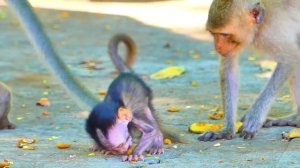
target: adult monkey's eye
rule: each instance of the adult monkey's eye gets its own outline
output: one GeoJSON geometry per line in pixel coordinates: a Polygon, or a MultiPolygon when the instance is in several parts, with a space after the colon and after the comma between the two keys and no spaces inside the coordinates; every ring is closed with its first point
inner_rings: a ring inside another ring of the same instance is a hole
{"type": "Polygon", "coordinates": [[[231,34],[225,33],[220,33],[220,35],[224,37],[227,37],[231,34]]]}

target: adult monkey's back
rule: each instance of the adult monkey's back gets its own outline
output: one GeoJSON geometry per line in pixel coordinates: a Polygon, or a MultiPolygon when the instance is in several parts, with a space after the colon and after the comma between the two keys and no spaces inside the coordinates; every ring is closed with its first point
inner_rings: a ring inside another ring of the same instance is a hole
{"type": "Polygon", "coordinates": [[[226,114],[226,128],[218,133],[208,132],[198,138],[202,141],[211,141],[219,139],[231,139],[234,135],[235,114],[237,109],[238,95],[238,62],[237,58],[240,51],[246,47],[250,46],[277,62],[277,66],[271,78],[254,103],[248,110],[247,114],[243,118],[243,125],[240,130],[240,136],[246,139],[252,139],[261,126],[269,127],[272,126],[293,126],[300,127],[300,45],[300,0],[214,0],[210,8],[206,26],[208,31],[212,34],[216,51],[221,55],[220,68],[220,81],[222,93],[223,108],[226,114]],[[266,116],[276,95],[280,89],[287,80],[289,80],[290,91],[296,102],[297,108],[296,114],[286,119],[265,121],[266,116]]]}
{"type": "MultiPolygon", "coordinates": [[[[46,35],[38,19],[34,13],[31,6],[27,0],[7,0],[9,6],[15,14],[16,14],[30,39],[31,42],[39,53],[41,60],[48,68],[52,73],[62,84],[67,90],[71,94],[75,97],[80,106],[84,108],[90,110],[96,106],[100,101],[93,95],[77,80],[73,76],[54,49],[50,41],[46,35]]],[[[170,138],[177,142],[188,143],[189,141],[185,138],[179,135],[178,131],[168,127],[161,125],[162,132],[165,136],[170,138]]]]}

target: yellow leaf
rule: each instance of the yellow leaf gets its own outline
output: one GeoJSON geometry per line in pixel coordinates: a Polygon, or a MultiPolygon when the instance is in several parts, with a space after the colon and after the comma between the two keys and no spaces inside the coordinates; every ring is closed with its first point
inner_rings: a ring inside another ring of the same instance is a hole
{"type": "Polygon", "coordinates": [[[224,112],[218,107],[214,113],[212,114],[208,114],[208,118],[214,120],[219,120],[224,118],[224,112]]]}
{"type": "Polygon", "coordinates": [[[164,144],[168,145],[172,144],[172,141],[170,139],[166,138],[165,138],[163,142],[164,142],[164,144]]]}
{"type": "Polygon", "coordinates": [[[193,133],[203,133],[209,131],[210,131],[214,132],[219,130],[223,127],[222,126],[221,124],[213,124],[206,122],[197,122],[192,124],[191,124],[189,128],[189,131],[193,133]]]}
{"type": "Polygon", "coordinates": [[[162,79],[171,78],[182,75],[185,71],[185,68],[181,66],[173,66],[166,68],[159,71],[155,73],[150,76],[151,79],[162,79]]]}
{"type": "Polygon", "coordinates": [[[22,149],[27,150],[35,150],[35,147],[30,145],[24,145],[22,148],[22,149]]]}
{"type": "Polygon", "coordinates": [[[17,120],[22,120],[24,118],[22,117],[17,117],[17,120]]]}
{"type": "Polygon", "coordinates": [[[288,133],[283,132],[282,135],[282,139],[289,140],[290,140],[294,138],[300,138],[300,128],[293,128],[295,129],[291,129],[288,133]]]}
{"type": "Polygon", "coordinates": [[[180,108],[178,107],[173,106],[169,106],[167,110],[169,112],[179,112],[180,110],[180,108]]]}
{"type": "Polygon", "coordinates": [[[191,86],[198,86],[198,82],[196,81],[191,81],[191,86]]]}
{"type": "Polygon", "coordinates": [[[69,12],[63,11],[65,12],[61,12],[57,15],[61,18],[65,18],[69,17],[70,13],[69,15],[69,12]]]}
{"type": "Polygon", "coordinates": [[[5,162],[0,162],[0,168],[5,168],[10,166],[10,162],[6,160],[3,161],[5,162]]]}
{"type": "Polygon", "coordinates": [[[98,93],[100,95],[106,95],[107,93],[107,91],[105,90],[99,90],[98,93]]]}
{"type": "Polygon", "coordinates": [[[92,152],[93,153],[89,153],[88,156],[95,156],[96,154],[92,152]]]}
{"type": "Polygon", "coordinates": [[[218,147],[222,145],[219,143],[217,143],[212,146],[217,147],[218,147]]]}
{"type": "Polygon", "coordinates": [[[239,129],[243,124],[242,122],[238,121],[235,123],[235,133],[237,133],[239,129]]]}
{"type": "MultiPolygon", "coordinates": [[[[224,124],[218,123],[220,124],[214,124],[206,122],[198,122],[191,124],[189,127],[189,131],[192,133],[200,134],[206,132],[216,132],[222,129],[223,125],[224,124]]],[[[241,127],[243,123],[239,121],[238,120],[235,124],[235,132],[237,132],[240,127],[241,127]]]]}
{"type": "Polygon", "coordinates": [[[71,147],[71,144],[61,143],[57,143],[56,146],[58,149],[66,149],[71,147]]]}

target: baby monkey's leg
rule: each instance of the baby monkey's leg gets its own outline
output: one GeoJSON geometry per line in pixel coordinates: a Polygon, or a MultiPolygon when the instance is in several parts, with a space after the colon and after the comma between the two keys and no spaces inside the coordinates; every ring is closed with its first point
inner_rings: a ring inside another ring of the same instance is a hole
{"type": "Polygon", "coordinates": [[[142,135],[139,141],[132,154],[127,156],[123,156],[122,159],[122,161],[134,161],[143,160],[144,158],[143,156],[143,152],[149,148],[155,140],[157,137],[158,132],[156,128],[149,124],[144,120],[135,118],[133,118],[132,122],[137,129],[142,132],[142,135]]]}
{"type": "Polygon", "coordinates": [[[149,153],[152,154],[160,154],[164,153],[163,142],[163,135],[161,131],[160,130],[159,125],[153,115],[153,113],[149,107],[147,107],[144,112],[146,117],[154,128],[155,128],[155,132],[153,141],[152,145],[149,150],[149,153]]]}

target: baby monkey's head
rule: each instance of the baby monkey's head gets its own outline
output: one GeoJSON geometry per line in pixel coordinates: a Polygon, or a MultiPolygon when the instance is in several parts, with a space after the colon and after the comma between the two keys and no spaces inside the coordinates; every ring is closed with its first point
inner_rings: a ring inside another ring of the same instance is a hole
{"type": "Polygon", "coordinates": [[[111,102],[104,102],[98,104],[92,111],[86,122],[86,130],[95,141],[98,146],[103,149],[109,151],[122,154],[128,150],[132,144],[132,138],[129,131],[128,126],[129,123],[132,119],[132,114],[130,110],[115,103],[111,102]]]}

